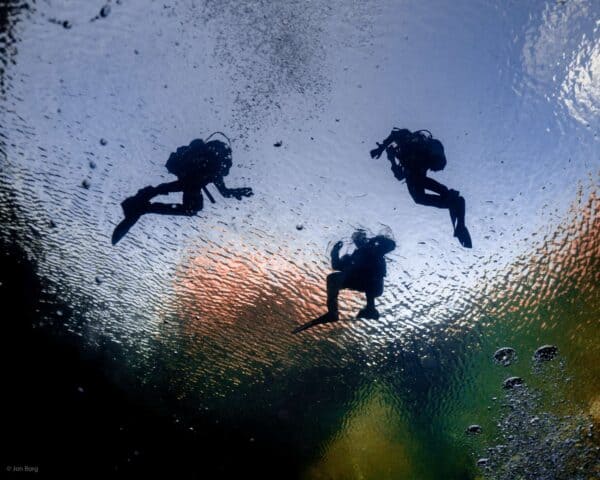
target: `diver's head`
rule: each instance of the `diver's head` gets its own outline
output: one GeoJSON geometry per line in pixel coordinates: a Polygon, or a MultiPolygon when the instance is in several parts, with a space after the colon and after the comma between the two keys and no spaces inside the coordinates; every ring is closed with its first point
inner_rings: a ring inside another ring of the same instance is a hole
{"type": "Polygon", "coordinates": [[[356,246],[356,247],[360,247],[366,245],[368,241],[367,232],[366,234],[365,230],[360,229],[353,233],[352,238],[353,241],[356,246]]]}
{"type": "Polygon", "coordinates": [[[207,149],[220,161],[220,173],[224,176],[228,175],[232,165],[232,153],[231,149],[228,145],[221,141],[217,140],[211,140],[206,145],[207,149]]]}

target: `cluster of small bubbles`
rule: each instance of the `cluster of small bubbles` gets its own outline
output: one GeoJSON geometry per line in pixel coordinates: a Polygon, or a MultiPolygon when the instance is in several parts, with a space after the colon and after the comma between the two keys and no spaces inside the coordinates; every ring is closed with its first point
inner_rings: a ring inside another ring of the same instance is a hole
{"type": "Polygon", "coordinates": [[[487,479],[504,480],[519,478],[584,480],[590,478],[597,478],[599,472],[597,461],[598,449],[593,439],[594,433],[593,426],[584,415],[559,416],[539,411],[540,395],[524,387],[507,393],[504,414],[498,424],[501,434],[497,439],[498,444],[487,449],[486,463],[477,462],[478,466],[484,469],[487,479]]]}
{"type": "MultiPolygon", "coordinates": [[[[518,478],[542,480],[586,480],[590,478],[600,478],[599,447],[599,437],[590,418],[582,413],[561,416],[543,411],[541,394],[527,387],[520,377],[510,377],[504,381],[503,386],[506,390],[502,413],[497,425],[501,434],[494,439],[495,445],[487,448],[485,454],[480,456],[476,462],[477,466],[482,470],[484,478],[499,480],[512,480],[518,478]]],[[[558,349],[550,345],[544,345],[534,352],[533,358],[536,362],[552,360],[557,355],[558,349]]]]}

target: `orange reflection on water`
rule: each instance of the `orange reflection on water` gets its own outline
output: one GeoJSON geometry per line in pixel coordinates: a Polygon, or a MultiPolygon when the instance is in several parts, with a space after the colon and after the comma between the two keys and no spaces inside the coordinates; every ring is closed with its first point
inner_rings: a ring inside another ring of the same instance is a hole
{"type": "MultiPolygon", "coordinates": [[[[253,382],[259,381],[261,375],[269,376],[292,366],[303,368],[308,364],[307,358],[321,358],[321,362],[337,361],[337,355],[322,355],[322,350],[336,348],[326,341],[332,330],[349,328],[350,321],[321,326],[297,335],[290,334],[293,328],[326,312],[326,277],[330,270],[325,258],[319,263],[285,250],[286,246],[266,248],[231,242],[226,245],[208,244],[192,254],[179,268],[174,286],[176,331],[167,326],[163,333],[176,342],[177,348],[183,350],[190,361],[184,364],[190,382],[195,377],[208,377],[212,380],[232,384],[239,384],[241,376],[253,382]]],[[[340,295],[340,315],[347,319],[363,300],[362,295],[346,292],[340,295]]]]}

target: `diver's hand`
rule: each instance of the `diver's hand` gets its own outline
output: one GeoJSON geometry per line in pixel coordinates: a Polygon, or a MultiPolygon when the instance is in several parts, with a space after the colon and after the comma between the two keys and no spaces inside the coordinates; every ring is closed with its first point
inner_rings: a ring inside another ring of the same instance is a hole
{"type": "Polygon", "coordinates": [[[232,189],[231,194],[234,197],[238,200],[240,200],[244,197],[249,197],[253,195],[253,192],[251,188],[243,187],[245,188],[242,188],[232,189]]]}
{"type": "Polygon", "coordinates": [[[380,157],[385,149],[385,146],[377,142],[378,148],[371,150],[370,153],[371,158],[380,158],[380,157]]]}
{"type": "Polygon", "coordinates": [[[340,250],[343,246],[343,241],[339,241],[335,243],[333,247],[334,250],[340,250]]]}
{"type": "Polygon", "coordinates": [[[406,178],[406,174],[403,167],[399,164],[398,164],[394,161],[392,165],[391,169],[396,179],[400,180],[401,181],[405,179],[406,178]]]}

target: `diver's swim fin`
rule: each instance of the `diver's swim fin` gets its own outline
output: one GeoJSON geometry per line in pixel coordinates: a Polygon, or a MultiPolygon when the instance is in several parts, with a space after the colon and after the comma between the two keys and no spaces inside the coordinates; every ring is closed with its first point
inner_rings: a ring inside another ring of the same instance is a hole
{"type": "Polygon", "coordinates": [[[361,309],[357,315],[357,318],[371,319],[376,320],[380,318],[380,314],[379,313],[374,307],[370,308],[368,307],[364,307],[366,308],[361,309]]]}
{"type": "Polygon", "coordinates": [[[472,248],[472,241],[468,229],[463,225],[456,227],[455,231],[454,236],[458,238],[459,241],[464,248],[472,248]]]}
{"type": "Polygon", "coordinates": [[[453,230],[454,229],[455,231],[456,229],[458,217],[454,208],[450,208],[449,211],[450,216],[453,230]]]}
{"type": "Polygon", "coordinates": [[[449,212],[453,229],[456,229],[458,218],[462,215],[464,218],[464,214],[465,206],[464,199],[460,196],[458,191],[449,188],[448,195],[450,202],[449,212]]]}
{"type": "Polygon", "coordinates": [[[328,312],[327,313],[298,327],[292,331],[292,335],[303,331],[320,324],[331,323],[339,320],[335,316],[328,312]]]}
{"type": "Polygon", "coordinates": [[[112,245],[116,245],[128,232],[141,216],[141,213],[136,215],[131,215],[124,218],[117,226],[113,232],[111,242],[112,240],[112,245]]]}
{"type": "Polygon", "coordinates": [[[152,194],[152,187],[147,187],[142,189],[135,195],[124,200],[121,204],[125,217],[117,226],[114,231],[112,237],[112,244],[114,245],[120,241],[143,214],[148,201],[152,194]]]}

